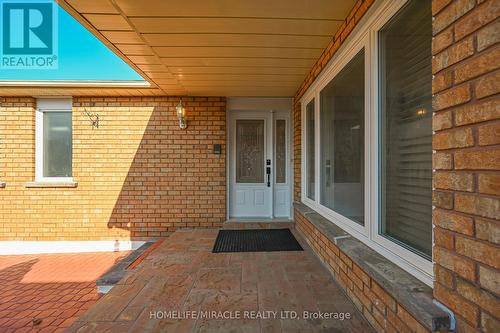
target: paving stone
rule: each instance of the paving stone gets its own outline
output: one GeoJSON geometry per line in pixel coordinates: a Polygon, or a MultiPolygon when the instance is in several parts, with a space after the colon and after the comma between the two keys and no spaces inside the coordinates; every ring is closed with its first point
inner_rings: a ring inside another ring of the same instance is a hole
{"type": "Polygon", "coordinates": [[[79,253],[0,256],[0,332],[9,332],[15,328],[19,331],[50,332],[60,331],[72,324],[83,311],[79,312],[85,303],[87,309],[95,304],[98,298],[95,286],[95,281],[118,261],[129,253],[127,252],[116,252],[114,253],[79,253]]]}
{"type": "Polygon", "coordinates": [[[229,311],[257,311],[259,307],[258,306],[258,301],[257,294],[252,292],[241,293],[239,292],[226,292],[217,290],[218,291],[208,294],[204,299],[200,307],[200,311],[216,311],[220,312],[229,311]]]}
{"type": "Polygon", "coordinates": [[[241,273],[241,267],[232,266],[225,268],[200,268],[195,285],[196,288],[203,289],[213,289],[229,291],[240,291],[241,273]]]}
{"type": "MultiPolygon", "coordinates": [[[[313,254],[305,242],[297,237],[305,251],[296,252],[210,253],[218,230],[177,230],[137,266],[134,272],[128,274],[104,297],[69,328],[68,332],[92,331],[143,332],[238,332],[277,332],[372,332],[372,328],[353,304],[333,280],[330,274],[313,254]],[[243,313],[261,313],[274,310],[277,318],[261,319],[238,318],[222,320],[215,318],[181,319],[171,317],[172,313],[182,314],[193,310],[196,314],[214,312],[219,313],[228,311],[243,313]],[[281,311],[295,311],[300,317],[304,311],[343,312],[351,314],[351,320],[311,319],[289,319],[282,317],[281,311]]],[[[269,224],[253,223],[249,225],[237,225],[238,228],[268,228],[269,224]]]]}
{"type": "Polygon", "coordinates": [[[203,320],[198,322],[196,327],[195,332],[200,333],[254,333],[260,331],[260,323],[256,320],[203,320]]]}

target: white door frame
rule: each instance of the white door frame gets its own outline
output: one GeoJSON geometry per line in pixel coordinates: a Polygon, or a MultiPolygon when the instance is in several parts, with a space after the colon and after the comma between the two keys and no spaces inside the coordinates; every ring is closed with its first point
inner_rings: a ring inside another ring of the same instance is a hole
{"type": "MultiPolygon", "coordinates": [[[[234,133],[233,115],[244,112],[261,111],[269,112],[272,114],[279,114],[278,119],[286,119],[287,123],[287,136],[286,141],[287,147],[286,172],[286,179],[289,191],[288,200],[288,217],[279,217],[275,220],[288,220],[293,218],[294,177],[293,160],[293,119],[292,115],[293,105],[293,98],[257,98],[235,97],[227,99],[226,120],[226,145],[227,149],[226,158],[226,219],[230,221],[231,215],[230,198],[232,182],[232,169],[235,162],[234,157],[234,144],[232,136],[234,133]]],[[[275,169],[276,165],[274,151],[272,151],[271,158],[273,162],[272,169],[271,193],[274,201],[274,187],[276,174],[275,169]]],[[[274,122],[276,118],[274,115],[270,117],[271,121],[270,125],[274,127],[274,122]]],[[[270,216],[275,216],[274,205],[272,205],[270,216]]],[[[273,134],[271,138],[273,145],[275,137],[273,127],[272,132],[273,134]]]]}

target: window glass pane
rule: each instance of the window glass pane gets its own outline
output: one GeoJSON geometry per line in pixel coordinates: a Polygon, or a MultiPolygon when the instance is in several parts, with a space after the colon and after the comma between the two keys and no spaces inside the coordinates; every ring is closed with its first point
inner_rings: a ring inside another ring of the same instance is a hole
{"type": "Polygon", "coordinates": [[[236,120],[236,183],[264,183],[264,131],[265,127],[264,120],[236,120]]]}
{"type": "Polygon", "coordinates": [[[72,177],[72,112],[43,112],[43,177],[72,177]]]}
{"type": "Polygon", "coordinates": [[[431,15],[431,0],[413,0],[380,31],[380,61],[381,113],[380,140],[381,154],[380,158],[381,176],[381,234],[429,258],[431,254],[432,240],[432,121],[431,98],[431,40],[432,36],[431,15]]]}
{"type": "Polygon", "coordinates": [[[275,138],[276,150],[276,183],[286,183],[286,121],[282,119],[277,119],[275,125],[275,132],[276,140],[275,138]]]}
{"type": "Polygon", "coordinates": [[[314,99],[307,104],[306,109],[306,119],[305,123],[306,129],[306,189],[307,197],[313,200],[315,199],[315,118],[315,103],[314,99]]]}
{"type": "Polygon", "coordinates": [[[321,164],[320,185],[321,193],[320,200],[321,204],[351,219],[360,224],[364,224],[364,81],[364,51],[360,51],[349,63],[320,93],[320,112],[321,164]]]}

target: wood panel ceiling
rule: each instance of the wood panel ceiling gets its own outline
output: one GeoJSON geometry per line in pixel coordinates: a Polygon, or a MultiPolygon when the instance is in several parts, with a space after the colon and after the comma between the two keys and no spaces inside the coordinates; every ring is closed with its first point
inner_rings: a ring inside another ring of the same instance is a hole
{"type": "Polygon", "coordinates": [[[355,0],[183,0],[174,1],[154,0],[58,0],[60,4],[149,81],[168,95],[276,96],[285,97],[293,96],[305,76],[337,30],[354,4],[355,0]]]}

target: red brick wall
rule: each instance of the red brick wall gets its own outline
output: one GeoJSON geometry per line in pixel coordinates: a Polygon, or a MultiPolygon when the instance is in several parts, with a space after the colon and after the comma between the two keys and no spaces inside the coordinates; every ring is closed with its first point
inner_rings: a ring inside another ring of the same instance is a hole
{"type": "Polygon", "coordinates": [[[500,88],[500,47],[498,43],[500,36],[500,2],[496,0],[433,0],[433,38],[433,80],[434,134],[433,147],[435,151],[433,165],[435,172],[433,178],[435,210],[433,216],[435,246],[434,251],[435,275],[434,296],[457,314],[459,331],[468,332],[500,332],[500,221],[500,109],[498,95],[500,88]]]}
{"type": "Polygon", "coordinates": [[[163,236],[181,227],[218,227],[225,219],[226,200],[225,151],[225,99],[217,97],[184,97],[189,127],[185,130],[179,130],[175,107],[179,101],[179,97],[74,97],[73,102],[73,175],[78,184],[78,188],[26,188],[24,183],[34,181],[34,128],[35,100],[31,98],[3,98],[0,113],[0,180],[7,183],[5,188],[0,188],[0,240],[74,240],[145,239],[163,236]],[[100,127],[94,130],[83,110],[100,115],[100,127]],[[212,154],[213,144],[222,144],[222,155],[212,154]]]}

